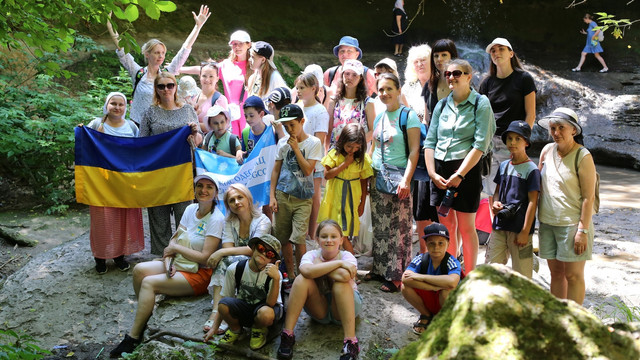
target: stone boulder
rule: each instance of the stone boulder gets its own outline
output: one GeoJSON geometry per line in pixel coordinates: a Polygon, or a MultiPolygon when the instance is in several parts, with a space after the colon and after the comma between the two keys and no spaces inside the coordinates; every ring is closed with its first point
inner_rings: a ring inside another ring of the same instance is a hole
{"type": "Polygon", "coordinates": [[[592,314],[572,301],[560,301],[543,288],[503,265],[482,265],[472,272],[450,295],[445,305],[419,340],[403,348],[396,354],[395,359],[615,359],[624,360],[640,358],[640,342],[630,329],[617,330],[604,324],[592,314]]]}

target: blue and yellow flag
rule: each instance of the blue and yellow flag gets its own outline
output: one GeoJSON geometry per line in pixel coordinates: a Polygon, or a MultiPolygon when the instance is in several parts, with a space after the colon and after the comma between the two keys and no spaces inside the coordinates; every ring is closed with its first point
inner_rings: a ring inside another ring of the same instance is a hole
{"type": "Polygon", "coordinates": [[[137,138],[118,137],[102,133],[84,126],[75,127],[75,181],[77,202],[95,206],[127,208],[149,207],[170,204],[194,199],[193,186],[193,175],[190,146],[186,140],[191,131],[189,126],[184,127],[153,136],[137,138]]]}

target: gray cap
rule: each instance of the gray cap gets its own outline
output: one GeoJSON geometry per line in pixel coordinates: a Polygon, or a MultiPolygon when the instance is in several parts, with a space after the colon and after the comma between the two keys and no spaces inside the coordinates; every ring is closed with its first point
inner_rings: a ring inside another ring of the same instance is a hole
{"type": "Polygon", "coordinates": [[[265,234],[259,237],[254,237],[249,240],[248,245],[253,251],[258,242],[261,242],[268,246],[272,248],[276,254],[276,260],[280,259],[281,244],[279,240],[271,234],[265,234]]]}

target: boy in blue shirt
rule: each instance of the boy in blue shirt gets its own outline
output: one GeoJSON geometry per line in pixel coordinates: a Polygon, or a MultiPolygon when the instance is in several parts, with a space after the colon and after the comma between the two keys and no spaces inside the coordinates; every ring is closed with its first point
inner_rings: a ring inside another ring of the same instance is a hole
{"type": "Polygon", "coordinates": [[[506,264],[510,256],[512,260],[512,268],[528,278],[532,278],[533,260],[533,254],[532,237],[534,230],[536,212],[541,179],[540,172],[535,163],[528,158],[526,151],[530,144],[531,127],[525,121],[513,121],[502,135],[502,140],[511,154],[511,159],[502,162],[494,179],[496,186],[491,209],[494,217],[493,222],[492,233],[488,243],[485,262],[506,264]]]}
{"type": "Polygon", "coordinates": [[[401,290],[403,296],[420,314],[419,320],[413,324],[413,332],[419,335],[427,328],[433,316],[439,312],[449,294],[459,283],[461,276],[461,267],[459,261],[447,252],[450,239],[447,227],[439,223],[432,223],[424,228],[424,237],[428,252],[416,256],[411,262],[403,274],[401,290]]]}
{"type": "Polygon", "coordinates": [[[313,174],[316,162],[321,160],[324,154],[320,140],[314,136],[306,134],[303,129],[304,120],[304,113],[298,105],[290,104],[283,107],[280,111],[278,122],[282,123],[290,137],[279,139],[276,160],[271,177],[270,200],[270,207],[275,215],[276,224],[274,230],[274,235],[281,241],[284,261],[290,282],[294,280],[295,276],[293,256],[293,244],[295,244],[295,254],[298,267],[302,257],[306,252],[306,238],[314,191],[313,174]]]}

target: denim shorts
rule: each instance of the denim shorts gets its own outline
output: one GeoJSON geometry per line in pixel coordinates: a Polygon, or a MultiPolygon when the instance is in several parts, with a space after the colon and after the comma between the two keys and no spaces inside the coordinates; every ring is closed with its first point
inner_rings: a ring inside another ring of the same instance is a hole
{"type": "Polygon", "coordinates": [[[582,254],[577,255],[574,250],[574,238],[577,232],[578,225],[562,226],[552,226],[541,222],[538,230],[540,257],[546,259],[553,259],[565,262],[575,262],[589,260],[591,259],[594,235],[593,223],[591,223],[587,236],[588,240],[587,247],[582,254]]]}

